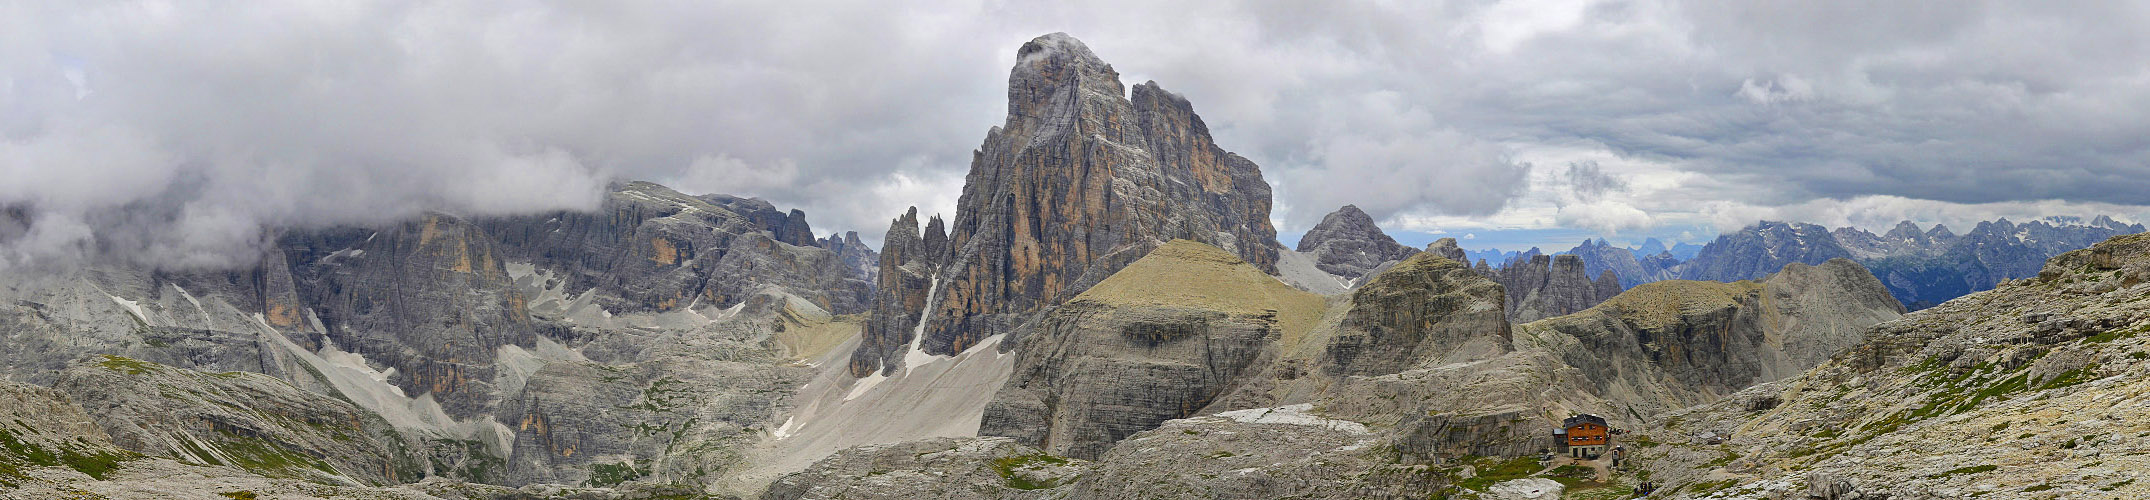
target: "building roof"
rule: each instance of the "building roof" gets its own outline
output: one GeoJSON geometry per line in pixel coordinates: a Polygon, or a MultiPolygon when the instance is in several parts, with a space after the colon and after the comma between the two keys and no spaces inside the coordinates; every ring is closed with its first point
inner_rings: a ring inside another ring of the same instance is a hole
{"type": "Polygon", "coordinates": [[[1577,414],[1564,420],[1562,428],[1571,428],[1586,423],[1592,423],[1604,426],[1608,426],[1606,420],[1601,417],[1591,414],[1577,414]]]}

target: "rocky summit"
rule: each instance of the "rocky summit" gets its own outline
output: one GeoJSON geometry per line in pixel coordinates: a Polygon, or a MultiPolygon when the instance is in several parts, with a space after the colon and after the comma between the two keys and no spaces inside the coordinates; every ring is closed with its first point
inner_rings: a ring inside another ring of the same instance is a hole
{"type": "Polygon", "coordinates": [[[1352,205],[1346,205],[1326,216],[1300,239],[1295,251],[1313,256],[1319,269],[1349,281],[1369,275],[1383,264],[1404,259],[1418,251],[1397,243],[1380,229],[1369,215],[1352,205]]]}
{"type": "Polygon", "coordinates": [[[917,278],[883,279],[881,293],[905,298],[878,303],[850,366],[856,376],[895,369],[915,335],[917,348],[938,356],[958,353],[986,338],[1009,332],[1036,311],[1065,302],[1171,239],[1189,239],[1220,247],[1267,273],[1274,273],[1281,248],[1269,219],[1270,188],[1255,163],[1219,147],[1188,100],[1151,82],[1124,87],[1118,73],[1079,41],[1062,33],[1038,37],[1018,48],[1008,84],[1007,122],[990,130],[974,157],[954,216],[945,226],[927,223],[923,237],[915,237],[915,215],[896,221],[883,251],[882,271],[913,265],[917,278]]]}

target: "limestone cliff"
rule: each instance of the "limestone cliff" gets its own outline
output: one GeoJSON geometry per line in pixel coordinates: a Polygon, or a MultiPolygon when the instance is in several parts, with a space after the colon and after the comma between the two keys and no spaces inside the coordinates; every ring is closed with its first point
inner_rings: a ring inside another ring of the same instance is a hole
{"type": "MultiPolygon", "coordinates": [[[[942,356],[959,352],[987,337],[1008,332],[1042,308],[1065,302],[1170,239],[1191,239],[1223,248],[1264,272],[1274,273],[1280,247],[1269,221],[1270,189],[1254,163],[1217,146],[1187,100],[1150,82],[1125,89],[1116,72],[1080,42],[1062,33],[1038,37],[1020,47],[1009,81],[1007,122],[991,130],[976,152],[943,247],[927,245],[920,275],[928,279],[882,292],[903,297],[927,296],[921,349],[942,356]]],[[[851,362],[855,373],[893,369],[913,330],[878,329],[863,343],[851,362]]],[[[913,314],[915,310],[876,307],[872,323],[913,314]]],[[[942,237],[929,229],[926,239],[942,237]]]]}

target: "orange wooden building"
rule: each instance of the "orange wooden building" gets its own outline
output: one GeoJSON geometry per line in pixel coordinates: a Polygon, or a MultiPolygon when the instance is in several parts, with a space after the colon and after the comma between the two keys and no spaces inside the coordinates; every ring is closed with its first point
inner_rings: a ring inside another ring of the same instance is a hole
{"type": "Polygon", "coordinates": [[[1611,429],[1604,418],[1590,414],[1578,414],[1564,420],[1561,430],[1555,432],[1556,447],[1563,453],[1576,458],[1594,459],[1605,453],[1609,449],[1611,429]]]}

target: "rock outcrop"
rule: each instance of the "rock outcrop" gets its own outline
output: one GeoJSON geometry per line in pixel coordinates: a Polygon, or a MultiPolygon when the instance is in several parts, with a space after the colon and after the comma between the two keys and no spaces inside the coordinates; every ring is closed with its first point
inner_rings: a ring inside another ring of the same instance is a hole
{"type": "MultiPolygon", "coordinates": [[[[1603,292],[1618,290],[1602,288],[1599,282],[1592,281],[1581,258],[1574,255],[1549,256],[1540,254],[1531,256],[1526,260],[1518,260],[1493,272],[1494,278],[1506,289],[1509,320],[1519,323],[1568,314],[1586,309],[1612,296],[1603,292]]],[[[1617,287],[1618,282],[1616,278],[1609,286],[1617,287]]]]}
{"type": "Polygon", "coordinates": [[[1374,375],[1395,373],[1414,368],[1492,357],[1512,349],[1500,286],[1460,263],[1427,251],[1397,264],[1351,294],[1349,305],[1320,359],[1321,370],[1332,375],[1374,375]]]}
{"type": "Polygon", "coordinates": [[[1467,265],[1471,262],[1466,251],[1460,248],[1455,238],[1440,238],[1428,245],[1424,251],[1467,265]]]}
{"type": "MultiPolygon", "coordinates": [[[[1036,321],[1015,348],[1016,372],[987,407],[980,434],[1011,437],[1052,454],[1087,459],[1096,458],[1115,442],[1167,420],[1193,416],[1236,387],[1270,345],[1288,335],[1303,334],[1322,313],[1324,299],[1289,287],[1221,249],[1185,239],[1168,243],[1036,321]]],[[[1408,331],[1380,330],[1381,334],[1446,338],[1440,333],[1422,331],[1415,321],[1408,331]]],[[[1341,348],[1353,355],[1386,356],[1341,348]]]]}
{"type": "Polygon", "coordinates": [[[1346,205],[1324,217],[1321,222],[1304,234],[1298,243],[1296,251],[1312,255],[1319,269],[1347,280],[1357,280],[1372,273],[1382,264],[1403,259],[1418,251],[1397,243],[1377,226],[1370,216],[1353,205],[1346,205]]]}

